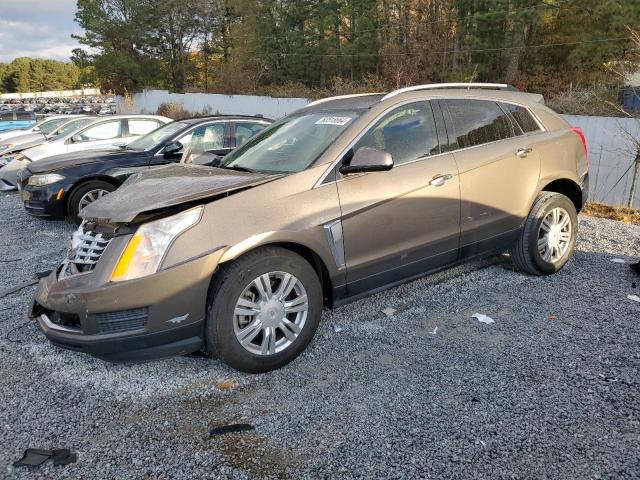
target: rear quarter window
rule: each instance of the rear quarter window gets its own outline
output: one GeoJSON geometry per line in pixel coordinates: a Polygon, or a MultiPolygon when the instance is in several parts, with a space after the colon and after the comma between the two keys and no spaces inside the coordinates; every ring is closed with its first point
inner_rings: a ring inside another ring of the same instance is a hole
{"type": "Polygon", "coordinates": [[[461,99],[453,99],[445,101],[451,115],[454,127],[454,132],[459,148],[466,148],[509,138],[515,136],[514,129],[508,114],[501,109],[496,102],[485,100],[461,99]]]}
{"type": "Polygon", "coordinates": [[[524,133],[536,132],[541,130],[540,126],[528,110],[524,107],[512,104],[501,104],[505,109],[510,112],[512,116],[524,133]]]}

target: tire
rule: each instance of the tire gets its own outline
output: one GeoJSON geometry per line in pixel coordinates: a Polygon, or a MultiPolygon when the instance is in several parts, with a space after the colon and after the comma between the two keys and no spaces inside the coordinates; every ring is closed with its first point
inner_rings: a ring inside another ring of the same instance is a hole
{"type": "Polygon", "coordinates": [[[572,256],[577,236],[578,228],[577,212],[573,203],[569,198],[561,194],[552,192],[541,192],[537,197],[526,220],[519,239],[509,252],[513,263],[518,269],[533,275],[550,275],[562,269],[572,256]],[[554,212],[559,212],[558,227],[567,219],[567,227],[553,234],[547,234],[550,225],[554,225],[554,212]],[[562,238],[562,243],[555,242],[556,238],[562,238]],[[549,246],[558,245],[557,250],[549,246]]]}
{"type": "Polygon", "coordinates": [[[107,182],[99,180],[91,180],[93,181],[84,182],[73,189],[68,201],[67,208],[68,216],[74,223],[79,224],[81,220],[79,216],[79,213],[82,208],[81,203],[84,196],[93,191],[104,191],[108,193],[112,192],[117,189],[115,186],[107,182]]]}
{"type": "Polygon", "coordinates": [[[249,253],[223,268],[216,274],[210,290],[207,320],[205,330],[206,347],[211,354],[236,369],[249,373],[262,373],[277,369],[289,363],[305,350],[317,330],[322,310],[322,289],[320,281],[312,266],[302,257],[286,249],[275,247],[265,247],[249,253]],[[277,294],[267,302],[268,295],[260,295],[258,286],[265,275],[270,279],[269,288],[277,293],[281,286],[286,292],[285,279],[294,285],[281,302],[277,294]],[[294,311],[298,307],[290,305],[303,301],[305,292],[307,301],[306,313],[294,311]],[[247,316],[236,315],[236,306],[242,312],[255,312],[247,316]],[[242,345],[240,339],[248,329],[250,333],[245,336],[246,347],[242,345]],[[285,326],[283,318],[289,320],[287,324],[296,323],[290,328],[285,326]],[[268,338],[275,338],[273,344],[268,342],[268,338]],[[280,327],[272,325],[281,321],[280,327]],[[292,312],[287,313],[286,305],[292,312]],[[244,302],[239,307],[237,302],[244,302]],[[267,334],[266,329],[273,333],[267,334]],[[252,337],[257,330],[261,330],[252,337]]]}

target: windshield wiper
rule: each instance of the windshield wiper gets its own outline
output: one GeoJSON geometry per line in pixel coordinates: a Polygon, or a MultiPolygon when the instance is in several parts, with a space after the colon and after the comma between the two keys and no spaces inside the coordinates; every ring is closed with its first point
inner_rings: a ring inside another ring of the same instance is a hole
{"type": "Polygon", "coordinates": [[[236,165],[233,166],[224,166],[219,168],[222,168],[229,169],[237,171],[252,173],[254,173],[257,171],[249,168],[236,165]]]}

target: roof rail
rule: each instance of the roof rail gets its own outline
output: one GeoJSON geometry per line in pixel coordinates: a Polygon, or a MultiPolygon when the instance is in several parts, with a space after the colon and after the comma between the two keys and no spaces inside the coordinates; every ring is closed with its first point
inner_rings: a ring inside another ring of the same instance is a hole
{"type": "Polygon", "coordinates": [[[406,92],[433,89],[465,89],[478,88],[502,90],[514,89],[512,87],[506,84],[488,83],[439,83],[437,84],[433,84],[417,85],[404,88],[393,91],[384,96],[381,100],[382,101],[406,92]]]}
{"type": "Polygon", "coordinates": [[[314,106],[330,101],[334,100],[352,98],[373,95],[379,95],[383,93],[364,93],[362,94],[354,94],[344,95],[329,97],[317,100],[308,104],[304,108],[308,108],[306,107],[314,106]]]}

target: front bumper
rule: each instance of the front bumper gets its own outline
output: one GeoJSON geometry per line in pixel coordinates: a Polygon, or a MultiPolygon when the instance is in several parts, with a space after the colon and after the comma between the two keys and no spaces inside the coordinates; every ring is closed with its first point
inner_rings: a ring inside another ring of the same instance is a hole
{"type": "Polygon", "coordinates": [[[23,169],[27,165],[24,162],[16,160],[11,160],[10,162],[0,168],[0,190],[4,191],[13,190],[17,189],[18,178],[18,172],[23,169]]]}
{"type": "Polygon", "coordinates": [[[62,278],[59,269],[40,281],[31,310],[31,317],[36,319],[40,328],[52,343],[62,348],[85,352],[105,360],[114,362],[131,361],[141,361],[188,353],[199,350],[204,344],[204,329],[207,306],[207,296],[212,276],[223,253],[220,249],[210,254],[144,278],[123,282],[108,282],[98,285],[101,275],[96,271],[62,278]]]}
{"type": "Polygon", "coordinates": [[[64,220],[65,216],[65,205],[66,194],[73,184],[67,182],[59,182],[39,187],[28,185],[28,179],[32,174],[26,169],[22,170],[17,180],[24,207],[26,212],[33,216],[55,220],[64,220]],[[62,188],[63,193],[58,201],[58,194],[62,188]]]}

